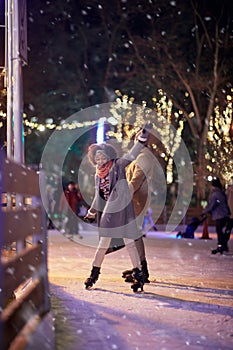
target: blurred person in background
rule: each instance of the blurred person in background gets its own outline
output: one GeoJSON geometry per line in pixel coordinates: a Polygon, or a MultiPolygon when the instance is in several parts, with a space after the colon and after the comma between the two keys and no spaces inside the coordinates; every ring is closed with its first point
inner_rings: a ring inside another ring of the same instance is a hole
{"type": "Polygon", "coordinates": [[[230,218],[226,226],[225,235],[226,233],[226,240],[228,241],[230,238],[231,233],[233,226],[233,177],[232,177],[227,187],[226,192],[227,200],[231,215],[230,214],[230,218]]]}
{"type": "Polygon", "coordinates": [[[78,222],[77,213],[77,208],[80,197],[75,188],[75,184],[73,181],[69,181],[69,182],[62,195],[61,198],[59,206],[59,212],[61,216],[62,214],[66,216],[65,221],[65,225],[62,230],[64,235],[68,235],[75,236],[81,238],[83,237],[79,234],[78,222]]]}
{"type": "Polygon", "coordinates": [[[230,211],[227,200],[226,194],[220,181],[218,178],[212,180],[212,190],[209,196],[207,205],[203,211],[203,215],[211,214],[213,221],[214,219],[216,224],[217,242],[217,248],[211,251],[213,255],[218,253],[222,254],[224,252],[228,252],[228,243],[229,237],[225,233],[224,228],[225,230],[230,219],[230,211]]]}

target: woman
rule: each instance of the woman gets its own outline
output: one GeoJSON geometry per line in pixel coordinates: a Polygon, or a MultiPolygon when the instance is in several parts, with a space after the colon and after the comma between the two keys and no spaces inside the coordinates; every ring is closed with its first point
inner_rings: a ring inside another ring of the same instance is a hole
{"type": "Polygon", "coordinates": [[[92,287],[99,277],[101,266],[106,252],[109,247],[112,238],[123,238],[131,259],[133,267],[133,273],[134,281],[131,287],[135,292],[140,288],[143,290],[143,275],[141,271],[141,264],[138,252],[134,240],[140,237],[135,219],[134,211],[129,188],[127,183],[125,169],[127,165],[131,163],[137,156],[146,143],[148,132],[144,129],[139,136],[138,140],[130,151],[121,158],[118,159],[115,149],[111,145],[105,144],[93,144],[89,147],[88,154],[89,161],[96,166],[95,191],[95,196],[84,220],[93,220],[97,215],[97,220],[99,229],[100,241],[94,259],[91,273],[89,278],[85,282],[86,289],[92,287]]]}

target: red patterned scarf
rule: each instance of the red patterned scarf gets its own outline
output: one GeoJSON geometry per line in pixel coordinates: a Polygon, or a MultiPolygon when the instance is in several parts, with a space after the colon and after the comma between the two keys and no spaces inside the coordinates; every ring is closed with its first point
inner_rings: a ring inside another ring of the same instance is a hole
{"type": "Polygon", "coordinates": [[[102,179],[107,176],[113,164],[113,161],[111,160],[109,161],[100,168],[97,168],[96,173],[101,179],[102,179]]]}

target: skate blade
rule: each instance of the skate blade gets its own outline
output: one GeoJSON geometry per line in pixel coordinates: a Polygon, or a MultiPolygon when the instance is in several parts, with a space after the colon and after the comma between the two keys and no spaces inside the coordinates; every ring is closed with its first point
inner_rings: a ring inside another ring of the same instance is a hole
{"type": "Polygon", "coordinates": [[[133,292],[136,293],[140,293],[144,292],[143,285],[139,284],[141,283],[136,283],[132,285],[131,284],[131,289],[133,289],[133,292]]]}
{"type": "Polygon", "coordinates": [[[132,275],[133,271],[134,270],[125,270],[127,271],[123,271],[122,274],[122,278],[126,278],[127,276],[132,275]]]}
{"type": "Polygon", "coordinates": [[[85,285],[85,289],[87,290],[91,290],[92,288],[92,286],[85,285]]]}

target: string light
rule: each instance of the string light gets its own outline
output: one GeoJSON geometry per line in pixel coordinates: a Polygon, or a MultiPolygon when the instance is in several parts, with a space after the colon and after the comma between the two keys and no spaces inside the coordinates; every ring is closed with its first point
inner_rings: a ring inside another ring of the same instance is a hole
{"type": "MultiPolygon", "coordinates": [[[[60,125],[50,122],[52,123],[48,123],[42,124],[44,123],[38,123],[34,121],[29,121],[24,114],[23,119],[23,124],[27,127],[29,132],[25,131],[26,135],[25,136],[29,133],[30,135],[31,130],[36,130],[42,132],[46,130],[61,130],[68,129],[70,130],[78,128],[82,128],[88,126],[92,126],[98,123],[98,121],[89,121],[79,122],[65,123],[65,122],[60,125]]],[[[0,111],[0,117],[2,117],[2,121],[0,121],[0,128],[3,127],[3,122],[6,118],[6,114],[2,111],[0,111]]]]}
{"type": "Polygon", "coordinates": [[[215,106],[214,112],[210,119],[208,133],[207,137],[209,146],[208,151],[205,157],[206,161],[206,165],[207,171],[215,175],[223,178],[226,183],[230,183],[229,182],[232,176],[233,162],[232,158],[233,150],[233,144],[230,133],[231,128],[233,123],[232,104],[233,99],[231,95],[227,95],[226,99],[227,101],[227,105],[224,111],[220,112],[219,106],[215,106]]]}
{"type": "MultiPolygon", "coordinates": [[[[165,149],[165,153],[161,154],[167,164],[167,184],[172,183],[173,179],[173,158],[175,153],[178,149],[182,138],[182,134],[184,127],[184,121],[183,112],[180,110],[175,111],[171,100],[167,98],[166,94],[160,89],[157,96],[152,96],[152,101],[154,105],[152,109],[155,113],[151,113],[151,109],[146,108],[147,102],[143,100],[140,105],[133,106],[134,102],[134,98],[121,93],[119,89],[115,91],[117,96],[116,101],[112,103],[109,111],[110,115],[107,121],[115,127],[115,131],[111,130],[106,135],[116,138],[118,142],[121,142],[123,147],[126,147],[135,134],[142,128],[146,120],[151,123],[160,135],[161,141],[165,149]],[[176,127],[172,129],[171,125],[176,127]]],[[[232,103],[233,98],[231,94],[226,96],[227,105],[224,111],[221,112],[219,106],[215,107],[214,112],[210,119],[208,133],[207,137],[209,148],[205,156],[207,173],[213,173],[218,176],[220,173],[226,181],[229,181],[232,175],[233,162],[232,157],[233,151],[232,132],[233,134],[232,103]]],[[[33,130],[41,132],[58,130],[72,130],[96,125],[99,120],[81,122],[75,121],[68,123],[63,121],[58,124],[54,123],[52,119],[46,120],[46,123],[38,123],[36,116],[28,120],[26,114],[23,114],[23,121],[25,128],[24,136],[32,134],[33,130]]],[[[0,128],[2,128],[6,122],[7,116],[0,107],[0,128]]],[[[192,118],[196,115],[191,111],[188,118],[192,118]]]]}

